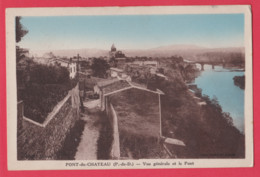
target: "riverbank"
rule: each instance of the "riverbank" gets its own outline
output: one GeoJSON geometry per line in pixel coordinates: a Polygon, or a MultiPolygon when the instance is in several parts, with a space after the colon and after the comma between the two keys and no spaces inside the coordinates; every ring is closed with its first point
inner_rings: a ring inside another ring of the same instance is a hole
{"type": "MultiPolygon", "coordinates": [[[[184,81],[192,78],[189,78],[184,78],[188,75],[190,77],[193,75],[195,79],[197,75],[196,71],[192,70],[186,70],[186,75],[182,73],[181,67],[175,67],[174,61],[168,61],[164,65],[165,75],[170,79],[167,81],[162,81],[157,83],[159,88],[166,94],[162,98],[162,115],[163,135],[167,137],[183,140],[187,147],[170,147],[171,152],[179,158],[241,158],[245,157],[244,139],[244,135],[233,125],[233,121],[229,114],[224,112],[216,99],[211,99],[206,96],[200,97],[207,103],[200,105],[197,101],[190,93],[184,81]]],[[[176,65],[182,65],[180,63],[176,65]]]]}
{"type": "Polygon", "coordinates": [[[200,90],[202,95],[206,95],[212,99],[216,99],[221,107],[223,112],[228,112],[233,119],[234,126],[244,133],[244,91],[235,85],[233,78],[237,76],[243,76],[244,72],[241,70],[235,71],[219,66],[215,67],[213,70],[210,65],[205,65],[205,70],[200,72],[202,73],[194,80],[193,84],[200,90]]]}

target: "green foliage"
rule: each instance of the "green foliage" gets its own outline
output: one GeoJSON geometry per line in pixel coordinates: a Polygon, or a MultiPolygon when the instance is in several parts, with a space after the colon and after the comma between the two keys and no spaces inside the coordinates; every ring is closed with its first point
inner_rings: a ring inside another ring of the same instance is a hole
{"type": "Polygon", "coordinates": [[[107,70],[110,68],[109,65],[106,60],[97,58],[95,58],[92,65],[91,64],[91,68],[93,72],[93,76],[98,77],[105,78],[107,75],[107,70]]]}

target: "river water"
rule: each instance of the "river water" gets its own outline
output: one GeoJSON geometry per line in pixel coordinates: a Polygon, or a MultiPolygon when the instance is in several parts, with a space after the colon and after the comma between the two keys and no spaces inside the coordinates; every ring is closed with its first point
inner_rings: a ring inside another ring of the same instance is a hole
{"type": "MultiPolygon", "coordinates": [[[[221,66],[215,66],[215,70],[214,68],[213,70],[211,65],[204,65],[204,71],[201,72],[200,76],[198,76],[195,80],[195,84],[197,84],[197,87],[202,89],[202,94],[208,95],[211,99],[212,98],[216,97],[221,107],[224,112],[228,112],[233,119],[234,126],[238,128],[241,132],[244,132],[244,90],[243,90],[238,87],[234,85],[233,77],[236,76],[240,76],[244,75],[244,71],[231,70],[225,69],[221,66]]],[[[198,68],[200,68],[200,65],[197,65],[198,68]]]]}

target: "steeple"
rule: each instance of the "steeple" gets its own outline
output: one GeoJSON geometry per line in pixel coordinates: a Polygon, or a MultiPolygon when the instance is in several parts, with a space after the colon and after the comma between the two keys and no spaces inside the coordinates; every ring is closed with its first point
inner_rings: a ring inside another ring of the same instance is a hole
{"type": "Polygon", "coordinates": [[[111,47],[111,51],[116,51],[116,46],[115,48],[114,42],[111,47]]]}

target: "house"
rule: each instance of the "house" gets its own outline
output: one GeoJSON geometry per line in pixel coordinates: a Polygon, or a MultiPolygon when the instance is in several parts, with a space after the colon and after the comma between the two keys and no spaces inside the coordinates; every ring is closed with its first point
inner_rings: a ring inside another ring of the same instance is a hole
{"type": "Polygon", "coordinates": [[[157,61],[135,61],[131,63],[131,65],[144,66],[148,66],[158,68],[159,65],[157,61]]]}
{"type": "Polygon", "coordinates": [[[110,70],[110,75],[112,78],[116,78],[117,76],[121,76],[122,75],[124,71],[122,69],[111,67],[110,70]]]}
{"type": "Polygon", "coordinates": [[[51,60],[49,60],[49,64],[63,66],[61,67],[66,67],[68,69],[70,78],[72,79],[76,77],[77,73],[77,66],[78,68],[77,62],[70,60],[62,58],[55,58],[51,60]]]}
{"type": "Polygon", "coordinates": [[[159,95],[164,94],[162,91],[158,90],[158,89],[154,91],[154,90],[147,89],[146,86],[125,80],[113,79],[109,79],[111,80],[107,80],[99,82],[94,86],[94,93],[99,94],[101,109],[102,110],[106,109],[105,108],[105,97],[112,94],[123,91],[129,89],[133,88],[149,92],[159,94],[159,95]]]}
{"type": "MultiPolygon", "coordinates": [[[[101,105],[102,110],[106,113],[107,117],[113,128],[113,138],[111,156],[116,159],[123,158],[138,158],[138,153],[135,155],[132,154],[140,149],[141,151],[145,150],[147,151],[146,144],[147,142],[142,140],[148,139],[152,146],[157,147],[158,139],[162,136],[161,105],[161,95],[165,94],[159,90],[154,91],[148,89],[143,85],[132,82],[128,82],[124,80],[119,81],[121,82],[115,82],[111,85],[106,86],[105,89],[102,89],[102,100],[101,105]],[[137,140],[139,139],[141,141],[133,141],[133,139],[137,140]]],[[[160,148],[155,148],[153,149],[160,150],[160,148]]]]}
{"type": "Polygon", "coordinates": [[[142,61],[135,61],[131,63],[131,65],[142,66],[144,65],[144,62],[142,61]]]}
{"type": "Polygon", "coordinates": [[[48,65],[58,65],[64,67],[66,67],[66,69],[69,65],[69,61],[67,59],[61,58],[52,58],[54,59],[50,59],[48,63],[48,65]]]}
{"type": "MultiPolygon", "coordinates": [[[[161,109],[161,97],[164,93],[158,89],[154,91],[148,89],[143,85],[132,82],[129,82],[125,80],[112,79],[107,81],[98,82],[95,88],[95,92],[99,94],[100,103],[101,111],[105,112],[110,123],[113,128],[113,133],[112,152],[111,156],[114,158],[119,158],[125,155],[120,153],[121,149],[124,151],[124,147],[128,148],[129,142],[121,146],[125,141],[120,142],[121,138],[127,133],[132,136],[143,136],[154,139],[157,139],[162,136],[161,109]],[[124,132],[124,134],[120,133],[124,132]]],[[[129,149],[131,152],[131,147],[129,149]]]]}
{"type": "Polygon", "coordinates": [[[110,76],[113,78],[118,78],[120,80],[125,80],[130,81],[132,80],[130,76],[126,74],[123,70],[118,68],[112,68],[114,67],[110,68],[109,73],[110,71],[110,76]]]}
{"type": "Polygon", "coordinates": [[[107,80],[108,79],[97,82],[95,86],[94,87],[94,93],[99,94],[100,94],[101,91],[103,87],[104,87],[118,81],[118,79],[117,78],[113,79],[107,80]]]}
{"type": "Polygon", "coordinates": [[[75,62],[70,62],[69,65],[70,78],[72,79],[76,77],[77,71],[77,63],[75,62]]]}
{"type": "Polygon", "coordinates": [[[112,79],[99,82],[94,86],[94,93],[99,94],[99,96],[101,108],[102,112],[105,108],[105,104],[104,100],[105,98],[104,96],[105,94],[120,90],[127,88],[130,88],[131,86],[128,82],[124,80],[120,80],[116,78],[114,79],[112,79]]]}
{"type": "MultiPolygon", "coordinates": [[[[144,100],[138,98],[143,97],[140,95],[150,95],[147,97],[153,97],[150,99],[146,98],[149,100],[154,100],[148,105],[157,105],[157,115],[156,120],[152,120],[152,122],[156,121],[157,123],[155,124],[156,130],[157,128],[157,133],[153,134],[155,136],[162,135],[161,124],[161,95],[165,95],[162,91],[158,89],[154,90],[147,89],[144,85],[133,82],[128,82],[124,80],[119,80],[121,81],[113,82],[114,83],[108,85],[101,89],[101,110],[105,110],[109,108],[108,105],[110,104],[111,96],[113,96],[113,97],[118,95],[123,94],[130,99],[131,96],[132,101],[135,100],[139,103],[142,104],[144,100]]],[[[128,102],[128,99],[124,100],[121,100],[118,96],[119,101],[128,102]]],[[[128,112],[129,115],[132,115],[132,112],[128,112]]],[[[147,130],[144,130],[148,133],[151,131],[147,130]]],[[[140,120],[141,122],[148,118],[144,118],[144,120],[140,120]]],[[[143,130],[139,130],[143,132],[144,132],[143,130]]],[[[130,103],[128,104],[132,104],[134,103],[130,103]]],[[[144,103],[147,104],[149,103],[144,103]]],[[[131,110],[130,108],[129,111],[131,110]]]]}
{"type": "Polygon", "coordinates": [[[116,62],[116,66],[119,68],[123,68],[124,67],[126,62],[126,58],[125,57],[121,57],[119,58],[115,58],[116,62]]]}
{"type": "Polygon", "coordinates": [[[156,61],[145,61],[144,60],[143,65],[148,66],[149,66],[157,68],[158,66],[158,62],[156,61]]]}

